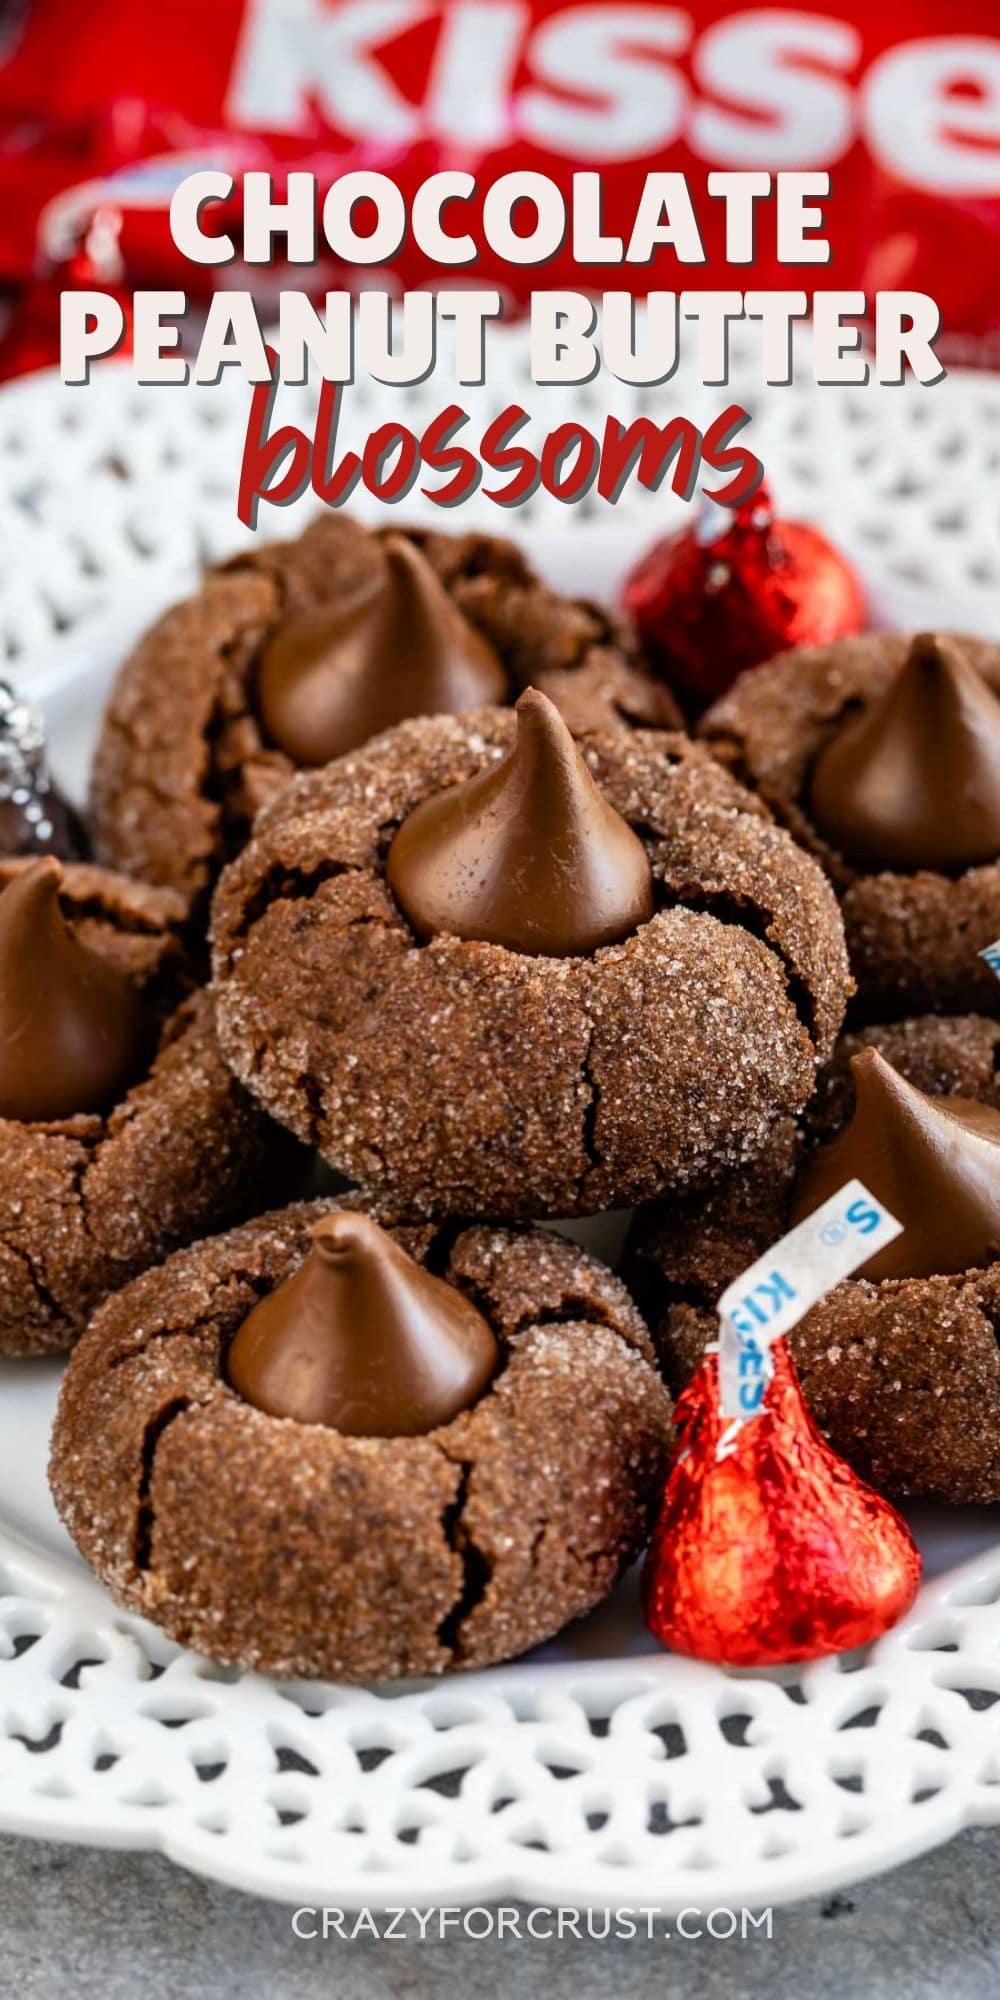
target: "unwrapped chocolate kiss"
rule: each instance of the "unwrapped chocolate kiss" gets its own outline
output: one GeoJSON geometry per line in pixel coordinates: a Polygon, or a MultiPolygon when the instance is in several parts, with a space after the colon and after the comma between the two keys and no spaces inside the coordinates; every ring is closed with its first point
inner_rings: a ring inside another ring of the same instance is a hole
{"type": "Polygon", "coordinates": [[[652,872],[642,842],[601,792],[556,708],[543,694],[529,688],[517,702],[517,735],[507,758],[464,783],[423,801],[403,822],[388,851],[387,874],[390,887],[417,936],[424,941],[441,934],[490,942],[524,954],[557,957],[581,956],[628,936],[655,913],[652,872]]]}
{"type": "Polygon", "coordinates": [[[137,1078],[151,1050],[154,1028],[145,1000],[133,981],[79,940],[64,918],[58,898],[62,871],[54,856],[32,862],[11,880],[0,896],[0,1117],[27,1122],[50,1121],[108,1109],[137,1078]]]}
{"type": "Polygon", "coordinates": [[[359,746],[385,728],[416,715],[462,712],[507,700],[508,676],[491,643],[462,615],[421,550],[404,536],[392,535],[382,543],[384,561],[380,576],[343,600],[281,623],[264,648],[258,675],[257,708],[267,736],[299,766],[319,766],[359,746]]]}
{"type": "Polygon", "coordinates": [[[980,1267],[1000,1256],[1000,1112],[976,1101],[959,1097],[932,1098],[906,1082],[873,1047],[851,1059],[857,1105],[851,1122],[836,1139],[819,1150],[806,1165],[794,1193],[792,1219],[798,1223],[853,1177],[861,1179],[903,1225],[903,1233],[858,1270],[857,1276],[872,1279],[943,1275],[980,1267]]]}
{"type": "Polygon", "coordinates": [[[905,662],[879,700],[844,724],[819,756],[810,785],[811,813],[820,831],[848,861],[870,869],[959,871],[995,860],[1000,853],[1000,699],[949,640],[926,633],[914,639],[905,662]]]}
{"type": "Polygon", "coordinates": [[[382,1437],[422,1435],[448,1422],[479,1399],[497,1369],[499,1347],[488,1323],[463,1293],[418,1265],[370,1216],[344,1210],[323,1218],[313,1229],[313,1248],[297,1272],[254,1308],[237,1332],[227,1355],[229,1384],[248,1402],[271,1415],[329,1427],[347,1436],[382,1437]]]}

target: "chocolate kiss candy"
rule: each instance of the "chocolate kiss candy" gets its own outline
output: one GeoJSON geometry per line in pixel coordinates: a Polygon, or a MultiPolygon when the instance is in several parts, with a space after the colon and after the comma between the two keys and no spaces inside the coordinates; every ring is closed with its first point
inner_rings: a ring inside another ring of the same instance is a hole
{"type": "Polygon", "coordinates": [[[704,1660],[749,1668],[808,1659],[870,1643],[893,1625],[914,1602],[922,1561],[906,1525],[889,1503],[862,1482],[820,1435],[804,1403],[785,1339],[772,1349],[774,1371],[761,1412],[736,1428],[720,1412],[716,1355],[704,1358],[675,1407],[678,1443],[642,1576],[643,1607],[650,1629],[663,1647],[704,1660]]]}
{"type": "Polygon", "coordinates": [[[903,1225],[903,1233],[862,1267],[856,1275],[872,1279],[945,1275],[983,1266],[1000,1256],[1000,1113],[973,1100],[957,1097],[931,1098],[908,1083],[872,1048],[851,1059],[857,1099],[853,1120],[837,1138],[819,1150],[805,1166],[793,1196],[793,1221],[801,1220],[853,1177],[860,1178],[903,1225]]]}
{"type": "Polygon", "coordinates": [[[460,1292],[413,1261],[375,1221],[360,1213],[346,1211],[323,1218],[313,1229],[313,1248],[298,1271],[255,1307],[239,1329],[229,1350],[227,1369],[230,1385],[248,1402],[271,1415],[325,1425],[349,1436],[418,1436],[444,1424],[477,1401],[496,1371],[499,1349],[489,1324],[460,1292]]]}
{"type": "Polygon", "coordinates": [[[142,1069],[151,1049],[152,1024],[141,993],[128,977],[81,943],[64,919],[58,899],[62,868],[53,856],[32,861],[0,894],[0,1117],[27,1122],[48,1121],[105,1110],[120,1098],[142,1069]]]}
{"type": "Polygon", "coordinates": [[[691,713],[700,713],[730,686],[737,675],[791,648],[826,645],[863,627],[865,606],[860,583],[844,556],[811,524],[778,518],[764,483],[735,510],[706,499],[696,523],[655,542],[625,581],[623,605],[636,627],[652,672],[667,682],[691,713]]]}
{"type": "Polygon", "coordinates": [[[600,792],[557,710],[543,694],[529,688],[517,703],[517,736],[503,763],[419,804],[399,828],[389,851],[386,871],[390,887],[419,939],[443,934],[490,942],[520,953],[558,957],[581,955],[628,936],[655,913],[651,868],[641,841],[600,792]]]}
{"type": "Polygon", "coordinates": [[[947,640],[923,634],[913,640],[906,660],[879,701],[846,723],[820,755],[811,779],[811,812],[820,831],[847,860],[872,869],[932,869],[947,873],[994,861],[1000,854],[1000,702],[986,682],[947,640]]]}
{"type": "Polygon", "coordinates": [[[507,700],[510,684],[492,644],[462,616],[420,549],[400,535],[384,541],[384,574],[337,606],[315,611],[280,626],[264,648],[258,677],[257,706],[267,736],[299,766],[319,766],[357,747],[378,732],[411,716],[461,712],[507,700]]]}

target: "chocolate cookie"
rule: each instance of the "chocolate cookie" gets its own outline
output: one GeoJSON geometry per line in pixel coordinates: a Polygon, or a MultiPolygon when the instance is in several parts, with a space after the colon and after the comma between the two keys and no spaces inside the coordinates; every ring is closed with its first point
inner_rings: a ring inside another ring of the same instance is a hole
{"type": "Polygon", "coordinates": [[[857,993],[858,1019],[893,1018],[932,1009],[1000,1013],[1000,984],[977,955],[1000,931],[1000,645],[955,635],[876,634],[785,654],[743,675],[703,719],[700,732],[716,756],[765,799],[776,815],[823,864],[839,892],[857,993]]]}
{"type": "Polygon", "coordinates": [[[63,1382],[49,1471],[57,1506],[77,1544],[120,1603],[157,1621],[173,1637],[220,1660],[279,1674],[368,1679],[478,1666],[523,1652],[591,1609],[644,1544],[671,1442],[670,1401],[654,1369],[646,1330],[618,1280],[579,1248],[542,1230],[515,1232],[486,1225],[392,1229],[394,1245],[456,1294],[455,1307],[486,1320],[498,1356],[491,1380],[467,1409],[422,1435],[352,1435],[255,1407],[229,1384],[234,1337],[302,1273],[310,1243],[344,1207],[336,1202],[294,1206],[177,1254],[107,1302],[73,1356],[63,1382]]]}
{"type": "Polygon", "coordinates": [[[516,1217],[595,1212],[703,1181],[754,1155],[778,1115],[801,1108],[840,1025],[849,981],[836,902],[819,869],[705,751],[678,734],[609,732],[581,739],[582,758],[548,703],[526,695],[517,708],[407,722],[321,772],[299,775],[260,817],[249,845],[221,877],[213,908],[217,1020],[226,1060],[273,1114],[350,1179],[381,1192],[404,1214],[479,1213],[516,1217]]]}
{"type": "Polygon", "coordinates": [[[286,1142],[226,1070],[217,1046],[210,997],[192,988],[177,937],[183,910],[179,898],[83,864],[61,866],[53,859],[0,863],[0,1354],[27,1355],[63,1349],[73,1343],[101,1298],[177,1245],[246,1214],[261,1197],[261,1176],[288,1158],[286,1142]]]}
{"type": "MultiPolygon", "coordinates": [[[[789,1341],[812,1413],[834,1447],[872,1484],[895,1497],[920,1496],[953,1502],[993,1502],[1000,1499],[1000,1264],[990,1255],[988,1234],[972,1268],[942,1275],[858,1277],[838,1286],[793,1329],[789,1341]]],[[[971,1102],[995,1120],[1000,1116],[1000,1024],[982,1017],[926,1016],[844,1037],[803,1119],[779,1122],[762,1171],[735,1176],[704,1200],[656,1204],[635,1220],[626,1258],[626,1275],[652,1326],[669,1384],[679,1392],[718,1325],[713,1306],[724,1288],[796,1220],[808,1163],[825,1158],[817,1146],[845,1133],[856,1106],[850,1062],[871,1049],[903,1079],[943,1107],[971,1102]]],[[[923,1215],[915,1247],[927,1263],[943,1228],[946,1254],[958,1239],[946,1200],[931,1186],[932,1209],[923,1215]]],[[[982,1174],[990,1201],[1000,1198],[1000,1181],[982,1174]]],[[[858,1163],[842,1159],[835,1177],[840,1183],[858,1163]]],[[[946,1152],[961,1135],[948,1130],[946,1152]]]]}
{"type": "Polygon", "coordinates": [[[517,695],[529,682],[546,690],[575,730],[616,725],[674,726],[680,720],[670,695],[643,672],[634,643],[624,628],[590,602],[563,597],[542,583],[512,543],[483,535],[366,529],[341,514],[326,514],[295,541],[263,547],[209,572],[199,593],[168,611],[142,640],[119,672],[96,753],[91,788],[91,825],[98,860],[176,891],[191,905],[210,887],[223,861],[240,849],[256,812],[301,764],[319,765],[408,714],[467,710],[517,695]]]}

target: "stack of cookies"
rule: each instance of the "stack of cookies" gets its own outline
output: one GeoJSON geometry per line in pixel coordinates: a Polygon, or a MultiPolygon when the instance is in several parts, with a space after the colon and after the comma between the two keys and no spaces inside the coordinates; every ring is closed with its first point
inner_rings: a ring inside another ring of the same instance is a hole
{"type": "Polygon", "coordinates": [[[711,1333],[718,1290],[797,1214],[858,1172],[905,1222],[902,1260],[842,1287],[839,1348],[819,1307],[795,1335],[807,1395],[840,1451],[890,1491],[995,1498],[1000,1491],[1000,1436],[960,1434],[970,1397],[1000,1399],[991,1299],[1000,1311],[996,984],[975,955],[1000,929],[1000,653],[957,640],[861,640],[745,674],[691,740],[627,634],[595,606],[553,593],[510,545],[483,536],[371,532],[331,515],[300,538],[229,563],[149,633],[119,674],[95,761],[90,827],[100,867],[41,859],[4,863],[0,901],[0,1141],[21,1169],[0,1229],[8,1352],[75,1346],[61,1393],[50,1472],[69,1531],[117,1599],[213,1657],[280,1673],[369,1679],[485,1664],[524,1651],[596,1605],[644,1545],[672,1446],[671,1399],[711,1333]],[[546,1221],[635,1207],[624,1282],[546,1221]],[[943,795],[926,760],[947,759],[943,795]]]}

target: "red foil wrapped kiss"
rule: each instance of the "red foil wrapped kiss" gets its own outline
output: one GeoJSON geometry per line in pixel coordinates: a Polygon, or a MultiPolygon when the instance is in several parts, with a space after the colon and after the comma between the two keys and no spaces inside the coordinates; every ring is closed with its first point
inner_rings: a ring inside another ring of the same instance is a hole
{"type": "Polygon", "coordinates": [[[889,1629],[910,1607],[920,1581],[921,1561],[907,1527],[894,1508],[860,1480],[823,1440],[806,1408],[786,1342],[782,1338],[772,1348],[773,1372],[760,1413],[735,1428],[720,1412],[717,1356],[706,1355],[677,1405],[679,1443],[643,1574],[643,1603],[649,1629],[665,1648],[711,1662],[749,1668],[805,1660],[867,1644],[889,1629]]]}
{"type": "Polygon", "coordinates": [[[743,671],[793,647],[823,644],[861,630],[866,612],[861,585],[851,566],[833,545],[812,525],[777,518],[765,485],[731,515],[720,508],[718,530],[706,537],[705,522],[656,542],[627,579],[624,606],[635,625],[652,666],[692,715],[707,707],[743,671]]]}

